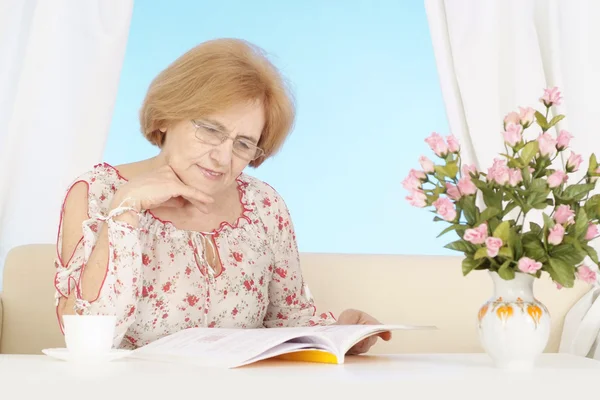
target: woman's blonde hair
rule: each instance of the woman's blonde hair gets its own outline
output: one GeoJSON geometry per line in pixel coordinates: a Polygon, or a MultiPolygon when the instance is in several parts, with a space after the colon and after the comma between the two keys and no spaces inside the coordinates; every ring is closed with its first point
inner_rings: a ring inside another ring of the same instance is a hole
{"type": "Polygon", "coordinates": [[[160,147],[164,144],[166,133],[159,130],[174,122],[201,117],[218,112],[243,101],[261,101],[265,111],[265,125],[258,146],[264,150],[264,155],[249,164],[255,168],[280,149],[292,128],[295,116],[294,100],[278,70],[274,67],[260,48],[243,40],[235,39],[217,39],[202,43],[184,54],[164,70],[152,81],[143,103],[140,114],[141,129],[144,135],[151,143],[160,147]]]}

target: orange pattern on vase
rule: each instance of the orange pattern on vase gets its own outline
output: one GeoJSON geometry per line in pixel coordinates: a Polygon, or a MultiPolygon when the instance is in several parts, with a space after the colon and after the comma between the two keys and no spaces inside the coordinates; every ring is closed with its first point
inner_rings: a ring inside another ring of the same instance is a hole
{"type": "Polygon", "coordinates": [[[509,304],[505,304],[505,305],[498,307],[497,311],[496,312],[497,316],[504,322],[513,315],[513,309],[509,304]]]}
{"type": "Polygon", "coordinates": [[[525,302],[519,296],[516,301],[516,305],[520,308],[521,312],[525,312],[524,311],[525,302]]]}
{"type": "Polygon", "coordinates": [[[527,312],[534,322],[537,328],[543,313],[541,309],[541,308],[536,305],[529,305],[527,308],[527,312]]]}
{"type": "Polygon", "coordinates": [[[478,315],[478,319],[480,323],[486,314],[488,310],[488,304],[484,304],[480,309],[478,315]]]}

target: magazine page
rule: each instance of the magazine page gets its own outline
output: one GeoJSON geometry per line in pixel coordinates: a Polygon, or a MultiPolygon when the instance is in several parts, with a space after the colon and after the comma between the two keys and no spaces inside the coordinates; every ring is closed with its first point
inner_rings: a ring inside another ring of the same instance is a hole
{"type": "Polygon", "coordinates": [[[288,353],[296,353],[288,359],[307,360],[322,360],[339,363],[343,362],[345,352],[354,344],[367,336],[386,331],[413,329],[429,329],[434,327],[399,325],[330,325],[324,326],[284,328],[229,329],[221,328],[193,328],[184,330],[162,338],[150,344],[133,351],[130,357],[163,361],[194,363],[198,365],[232,367],[239,366],[288,353]],[[326,353],[334,355],[333,360],[326,353]]]}
{"type": "Polygon", "coordinates": [[[338,356],[343,359],[344,354],[355,344],[363,339],[373,335],[388,331],[407,330],[423,330],[438,329],[434,326],[400,325],[387,325],[333,325],[316,327],[315,334],[319,335],[322,339],[326,339],[335,345],[336,351],[338,356]]]}
{"type": "Polygon", "coordinates": [[[203,365],[218,365],[223,366],[240,365],[252,358],[260,355],[264,352],[307,332],[311,328],[279,328],[235,329],[213,328],[191,328],[162,338],[150,344],[133,351],[131,357],[158,360],[188,362],[203,365]]]}

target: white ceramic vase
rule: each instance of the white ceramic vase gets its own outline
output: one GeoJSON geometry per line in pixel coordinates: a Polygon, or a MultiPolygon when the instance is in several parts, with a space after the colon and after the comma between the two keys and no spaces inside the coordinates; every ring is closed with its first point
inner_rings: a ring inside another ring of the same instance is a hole
{"type": "Polygon", "coordinates": [[[550,328],[550,316],[545,306],[534,297],[533,290],[534,276],[517,272],[513,280],[504,280],[495,272],[490,272],[494,287],[494,295],[480,309],[478,315],[478,326],[481,343],[484,349],[498,368],[513,370],[528,370],[534,367],[536,359],[545,349],[549,338],[550,328]]]}

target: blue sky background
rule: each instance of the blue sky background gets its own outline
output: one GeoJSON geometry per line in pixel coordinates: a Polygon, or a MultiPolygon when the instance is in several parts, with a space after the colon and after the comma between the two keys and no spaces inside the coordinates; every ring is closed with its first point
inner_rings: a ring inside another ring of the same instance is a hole
{"type": "Polygon", "coordinates": [[[432,214],[425,210],[414,209],[407,204],[401,182],[410,168],[418,168],[418,155],[429,152],[424,140],[432,131],[449,134],[423,2],[418,0],[276,2],[272,1],[233,1],[205,2],[180,0],[168,2],[137,1],[135,6],[114,116],[104,158],[114,165],[154,156],[158,150],[146,142],[139,130],[138,111],[149,84],[156,74],[188,49],[206,40],[221,37],[234,37],[246,39],[264,48],[291,83],[298,105],[297,125],[281,152],[258,169],[245,171],[268,182],[282,194],[291,211],[301,251],[320,252],[404,254],[449,254],[442,246],[453,238],[450,234],[440,239],[434,239],[446,224],[432,222],[432,214]]]}

